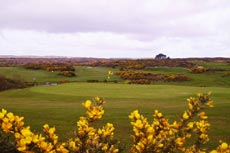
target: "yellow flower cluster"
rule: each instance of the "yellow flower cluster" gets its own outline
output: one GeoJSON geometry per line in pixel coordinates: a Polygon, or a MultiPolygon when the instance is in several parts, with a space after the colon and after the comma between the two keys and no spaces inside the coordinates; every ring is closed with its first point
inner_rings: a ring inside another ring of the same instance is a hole
{"type": "Polygon", "coordinates": [[[218,146],[216,150],[213,150],[209,153],[230,153],[230,144],[228,144],[224,142],[220,141],[220,145],[218,146]]]}
{"type": "MultiPolygon", "coordinates": [[[[65,143],[58,142],[58,137],[55,133],[55,127],[51,127],[47,124],[43,125],[44,137],[40,134],[36,134],[31,131],[29,126],[24,126],[24,118],[17,116],[10,112],[7,112],[4,108],[0,113],[0,137],[3,133],[14,136],[16,150],[25,153],[100,153],[117,153],[121,150],[118,149],[119,142],[114,139],[114,124],[108,123],[101,128],[94,128],[92,125],[95,120],[101,119],[104,113],[104,110],[102,106],[105,102],[102,98],[96,97],[92,100],[87,100],[82,104],[87,110],[86,117],[81,117],[77,122],[77,128],[76,135],[65,143]]],[[[191,98],[187,99],[188,105],[188,109],[182,113],[178,121],[174,121],[171,125],[160,111],[155,110],[153,114],[153,119],[152,124],[148,122],[147,118],[140,114],[138,110],[133,111],[129,116],[133,130],[132,138],[134,143],[130,149],[130,153],[146,153],[155,152],[153,153],[172,152],[199,153],[205,153],[208,151],[202,145],[209,141],[208,132],[210,125],[208,121],[207,122],[208,117],[203,110],[206,106],[213,107],[213,101],[209,98],[210,94],[198,94],[198,98],[191,98]],[[197,138],[191,146],[185,145],[186,141],[191,138],[194,132],[198,136],[192,137],[197,138]]],[[[214,150],[210,151],[210,153],[230,153],[230,144],[221,141],[219,146],[214,150]]]]}
{"type": "Polygon", "coordinates": [[[102,98],[96,97],[92,101],[88,100],[82,105],[87,109],[87,117],[81,117],[77,123],[77,135],[75,138],[71,138],[67,143],[58,143],[58,137],[55,133],[56,130],[55,127],[51,127],[47,124],[43,125],[43,129],[45,136],[35,134],[31,131],[29,126],[24,127],[23,117],[16,116],[10,112],[8,113],[4,108],[0,113],[0,120],[1,130],[5,133],[13,133],[15,138],[16,146],[17,150],[21,152],[32,153],[42,152],[53,153],[65,153],[74,152],[78,153],[87,152],[95,153],[93,152],[112,153],[117,153],[119,150],[115,146],[117,142],[114,139],[114,131],[115,129],[112,123],[107,123],[103,128],[96,129],[89,124],[93,121],[101,118],[104,112],[102,105],[106,102],[102,98]]]}
{"type": "Polygon", "coordinates": [[[113,71],[109,70],[108,73],[107,79],[109,80],[111,78],[109,77],[113,75],[113,71]]]}
{"type": "Polygon", "coordinates": [[[131,123],[133,126],[133,130],[134,134],[132,135],[134,144],[132,148],[131,147],[131,152],[161,152],[168,152],[173,151],[182,146],[184,142],[184,138],[176,137],[175,136],[176,132],[178,131],[173,128],[178,127],[176,122],[174,125],[170,125],[167,119],[165,118],[164,117],[162,113],[157,110],[155,110],[154,114],[154,118],[152,124],[149,124],[147,120],[144,116],[139,114],[140,113],[136,110],[134,111],[133,111],[129,117],[132,120],[131,123]],[[170,148],[170,144],[173,144],[174,148],[170,148]]]}
{"type": "Polygon", "coordinates": [[[87,110],[86,115],[87,113],[87,117],[80,117],[79,121],[77,123],[78,130],[77,131],[77,137],[75,138],[70,139],[68,143],[67,142],[67,147],[70,151],[71,152],[83,153],[84,152],[94,153],[98,152],[105,153],[116,153],[119,151],[115,146],[116,142],[114,140],[114,131],[115,129],[113,125],[114,124],[108,123],[103,127],[98,129],[96,129],[90,124],[91,122],[101,118],[104,113],[103,107],[102,106],[105,102],[102,98],[96,97],[95,97],[93,101],[89,100],[88,100],[82,104],[87,110]]]}
{"type": "Polygon", "coordinates": [[[95,97],[93,101],[89,100],[88,100],[81,104],[87,109],[87,112],[86,113],[88,118],[93,121],[100,119],[101,119],[104,113],[104,110],[102,106],[105,102],[102,98],[96,97],[95,97]]]}
{"type": "Polygon", "coordinates": [[[213,101],[209,97],[210,93],[206,94],[198,94],[198,98],[191,98],[187,99],[188,104],[188,108],[180,117],[179,121],[174,121],[171,125],[168,121],[163,115],[162,113],[157,110],[155,110],[153,117],[153,121],[151,125],[143,115],[139,114],[138,110],[133,111],[129,117],[131,120],[131,124],[133,127],[133,136],[132,134],[134,144],[131,149],[131,152],[139,153],[158,152],[176,152],[181,151],[189,153],[192,152],[203,152],[206,150],[202,148],[202,144],[204,144],[209,140],[207,132],[208,132],[210,125],[207,120],[208,116],[202,111],[206,106],[213,107],[213,101]],[[187,139],[191,138],[192,133],[197,133],[197,139],[192,146],[185,147],[185,143],[187,139]],[[194,116],[198,116],[199,120],[197,121],[193,121],[194,116]]]}
{"type": "Polygon", "coordinates": [[[58,144],[58,139],[57,135],[54,134],[55,130],[55,128],[49,128],[49,126],[48,125],[44,125],[44,129],[45,131],[46,137],[44,137],[40,134],[35,134],[31,131],[29,126],[24,127],[24,124],[23,117],[16,116],[12,113],[11,112],[7,113],[7,111],[3,109],[0,113],[0,122],[2,130],[6,133],[11,133],[13,134],[15,138],[16,146],[17,150],[21,152],[32,152],[30,153],[43,152],[51,153],[60,152],[66,153],[69,151],[64,148],[63,144],[58,144]]]}

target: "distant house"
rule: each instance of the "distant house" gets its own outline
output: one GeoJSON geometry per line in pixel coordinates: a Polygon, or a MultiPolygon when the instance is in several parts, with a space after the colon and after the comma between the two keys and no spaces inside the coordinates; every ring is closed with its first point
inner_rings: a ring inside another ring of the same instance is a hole
{"type": "Polygon", "coordinates": [[[170,58],[165,55],[161,53],[157,55],[156,54],[155,59],[160,59],[160,60],[164,59],[168,59],[170,58]]]}

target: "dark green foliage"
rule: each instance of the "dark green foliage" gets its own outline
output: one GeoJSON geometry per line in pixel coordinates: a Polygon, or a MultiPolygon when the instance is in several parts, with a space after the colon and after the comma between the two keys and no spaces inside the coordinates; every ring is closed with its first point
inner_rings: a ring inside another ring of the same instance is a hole
{"type": "Polygon", "coordinates": [[[72,65],[61,63],[28,63],[30,64],[26,64],[23,66],[27,69],[40,70],[38,69],[49,71],[75,71],[75,69],[72,65]]]}
{"type": "Polygon", "coordinates": [[[19,153],[17,150],[15,143],[12,143],[15,141],[10,141],[10,139],[9,135],[5,134],[1,129],[0,132],[0,152],[3,153],[19,153]]]}
{"type": "Polygon", "coordinates": [[[93,80],[87,80],[87,82],[91,83],[95,83],[99,82],[99,80],[95,80],[91,79],[93,80]]]}
{"type": "Polygon", "coordinates": [[[69,77],[73,77],[77,75],[72,71],[62,71],[57,74],[59,75],[66,76],[69,77]]]}
{"type": "Polygon", "coordinates": [[[191,68],[196,65],[195,64],[190,62],[186,60],[180,59],[181,60],[175,59],[160,60],[150,59],[139,59],[135,60],[124,60],[106,61],[98,61],[90,65],[94,66],[98,66],[115,67],[120,67],[120,70],[131,69],[147,69],[161,66],[174,67],[180,67],[191,68]]]}
{"type": "Polygon", "coordinates": [[[157,55],[156,54],[155,59],[163,60],[161,59],[167,59],[167,56],[161,53],[157,55]]]}
{"type": "Polygon", "coordinates": [[[228,72],[224,74],[223,77],[230,77],[230,72],[228,72]]]}
{"type": "Polygon", "coordinates": [[[0,76],[0,91],[9,89],[18,88],[23,88],[27,86],[25,83],[19,80],[17,80],[9,79],[3,76],[0,76]]]}

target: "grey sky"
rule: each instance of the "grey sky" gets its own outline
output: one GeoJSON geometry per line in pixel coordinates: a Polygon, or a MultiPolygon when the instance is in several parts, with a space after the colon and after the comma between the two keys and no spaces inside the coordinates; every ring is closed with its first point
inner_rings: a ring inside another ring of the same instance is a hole
{"type": "Polygon", "coordinates": [[[230,57],[230,0],[144,0],[63,0],[0,0],[0,55],[49,55],[68,56],[91,57],[132,57],[136,58],[145,57],[152,57],[161,52],[166,54],[171,57],[230,57]]]}

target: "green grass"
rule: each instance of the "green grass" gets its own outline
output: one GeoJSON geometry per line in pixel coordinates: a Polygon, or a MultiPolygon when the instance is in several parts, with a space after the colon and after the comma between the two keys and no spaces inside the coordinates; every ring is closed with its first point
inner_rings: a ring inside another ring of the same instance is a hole
{"type": "MultiPolygon", "coordinates": [[[[226,70],[226,71],[207,72],[206,73],[196,74],[190,72],[190,69],[176,67],[176,68],[161,67],[149,69],[150,70],[145,70],[145,72],[159,73],[170,74],[183,74],[190,78],[191,79],[190,81],[180,82],[168,82],[164,83],[160,82],[155,84],[164,84],[179,85],[192,86],[209,87],[213,86],[220,87],[230,87],[230,77],[223,77],[223,76],[227,71],[228,67],[230,70],[230,65],[226,66],[226,65],[228,64],[223,64],[221,65],[225,65],[225,67],[222,68],[226,70]]],[[[218,68],[218,66],[214,67],[215,66],[213,63],[213,68],[218,68]]],[[[218,65],[217,63],[216,65],[218,65]]]]}
{"type": "Polygon", "coordinates": [[[0,106],[19,115],[24,116],[27,125],[31,125],[31,127],[37,131],[41,131],[41,127],[46,123],[57,128],[57,132],[60,136],[62,140],[66,140],[76,128],[76,122],[80,116],[84,115],[85,111],[81,104],[84,100],[97,96],[103,97],[107,102],[105,105],[105,114],[103,120],[95,124],[101,126],[107,122],[114,123],[116,129],[115,133],[122,143],[130,144],[130,140],[131,126],[130,127],[128,116],[133,110],[138,109],[143,114],[151,120],[154,109],[158,109],[169,118],[171,122],[176,119],[186,108],[186,98],[193,96],[199,92],[204,92],[213,91],[212,99],[214,100],[215,107],[207,110],[207,112],[211,125],[210,136],[212,141],[209,145],[209,147],[217,146],[219,138],[226,141],[230,140],[230,133],[229,129],[230,125],[230,116],[229,112],[230,108],[230,92],[229,88],[217,87],[195,87],[187,86],[165,85],[139,85],[117,84],[93,83],[70,83],[56,86],[42,86],[23,89],[11,90],[0,93],[0,106]]]}
{"type": "MultiPolygon", "coordinates": [[[[3,75],[9,78],[20,79],[29,82],[57,82],[66,80],[76,82],[86,82],[89,80],[97,80],[101,82],[107,79],[107,73],[110,68],[102,67],[95,67],[78,66],[76,69],[76,77],[66,77],[57,75],[58,72],[49,72],[41,70],[31,70],[25,69],[21,67],[0,67],[0,75],[3,75]]],[[[223,77],[224,74],[230,70],[230,65],[227,63],[215,63],[203,62],[203,66],[210,68],[210,67],[217,68],[221,67],[227,71],[209,72],[198,74],[192,74],[189,69],[177,67],[176,68],[160,67],[150,69],[146,70],[139,70],[141,71],[154,73],[175,74],[183,74],[187,76],[192,79],[190,81],[180,82],[157,82],[153,84],[160,84],[164,85],[169,84],[174,85],[197,86],[201,86],[201,87],[205,86],[210,87],[210,86],[225,87],[230,87],[230,77],[223,77]]],[[[110,80],[111,81],[116,80],[120,82],[124,82],[117,75],[113,75],[110,80]]],[[[115,72],[119,69],[111,69],[115,72]]]]}
{"type": "MultiPolygon", "coordinates": [[[[80,82],[85,82],[88,80],[94,80],[103,81],[107,79],[108,70],[110,70],[109,68],[95,67],[89,67],[77,66],[75,72],[77,76],[75,77],[68,77],[56,75],[59,73],[57,72],[50,72],[42,70],[35,70],[25,69],[22,67],[0,67],[0,74],[9,78],[18,79],[29,82],[57,82],[66,80],[80,82]]],[[[110,80],[110,81],[117,80],[119,81],[120,80],[118,76],[112,76],[110,80]]]]}
{"type": "MultiPolygon", "coordinates": [[[[189,69],[183,68],[178,68],[158,67],[146,70],[144,72],[171,74],[184,74],[189,77],[192,81],[180,82],[158,82],[151,85],[133,85],[125,84],[118,76],[114,75],[111,77],[111,81],[118,80],[119,84],[107,83],[84,83],[88,80],[93,80],[104,81],[107,77],[107,73],[111,68],[78,66],[75,71],[77,76],[71,78],[57,75],[58,72],[49,72],[41,70],[28,70],[21,67],[0,67],[0,75],[15,79],[19,79],[30,82],[57,82],[65,80],[76,82],[54,86],[41,86],[23,89],[11,90],[0,92],[0,106],[17,114],[25,117],[26,124],[36,131],[41,131],[44,124],[47,123],[57,128],[57,132],[60,136],[61,140],[67,140],[76,128],[76,122],[80,116],[84,115],[85,111],[81,104],[84,100],[93,98],[95,96],[103,97],[107,102],[105,105],[105,114],[103,119],[94,125],[101,126],[108,122],[114,123],[117,137],[124,143],[130,144],[131,125],[130,127],[128,116],[133,110],[138,109],[143,114],[151,120],[154,109],[158,109],[164,113],[169,118],[171,122],[179,117],[177,116],[186,109],[186,98],[193,96],[199,92],[205,92],[212,91],[212,97],[215,103],[215,107],[207,110],[211,125],[210,136],[212,141],[208,145],[209,149],[217,145],[219,139],[229,141],[230,137],[230,116],[229,112],[230,108],[230,77],[222,77],[223,74],[230,71],[230,63],[202,62],[196,62],[196,64],[207,68],[222,69],[226,71],[211,72],[200,74],[192,74],[189,69]]],[[[119,69],[111,69],[115,72],[119,69]]]]}
{"type": "Polygon", "coordinates": [[[0,74],[5,76],[9,78],[16,79],[18,79],[29,82],[54,82],[66,79],[66,77],[58,76],[57,73],[59,72],[49,72],[41,70],[33,70],[25,69],[22,67],[0,67],[0,74]]]}
{"type": "Polygon", "coordinates": [[[212,62],[198,61],[193,61],[193,63],[198,64],[196,65],[202,66],[206,68],[219,69],[224,69],[230,71],[230,63],[222,62],[212,62]]]}
{"type": "MultiPolygon", "coordinates": [[[[117,71],[117,69],[113,69],[104,67],[89,67],[83,66],[80,66],[76,67],[76,72],[77,74],[76,81],[79,81],[84,82],[88,80],[94,80],[103,81],[107,79],[108,72],[109,70],[116,71],[117,71]]],[[[114,75],[112,76],[111,77],[110,81],[116,80],[121,81],[121,80],[118,76],[114,75]]]]}

